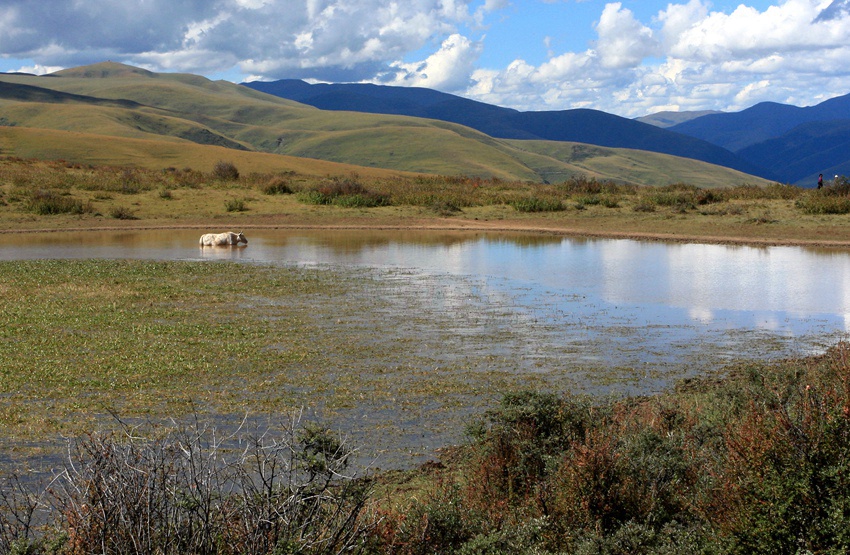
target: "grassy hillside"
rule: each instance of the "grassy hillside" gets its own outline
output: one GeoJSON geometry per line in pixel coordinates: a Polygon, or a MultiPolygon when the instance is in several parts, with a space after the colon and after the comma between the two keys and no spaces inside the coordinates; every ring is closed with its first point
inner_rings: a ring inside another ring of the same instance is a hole
{"type": "Polygon", "coordinates": [[[703,188],[744,184],[767,185],[767,180],[731,169],[694,160],[640,150],[601,147],[579,143],[551,141],[505,141],[519,151],[516,155],[551,183],[560,182],[573,176],[584,175],[604,179],[610,179],[629,184],[656,186],[663,186],[675,183],[684,183],[703,188]]]}
{"type": "MultiPolygon", "coordinates": [[[[688,181],[711,187],[765,182],[756,178],[692,160],[642,152],[602,149],[591,160],[571,143],[501,141],[460,125],[433,120],[389,115],[323,111],[224,81],[214,82],[200,76],[181,74],[159,74],[115,63],[104,63],[58,72],[49,76],[0,75],[0,109],[5,155],[64,159],[81,163],[132,165],[149,168],[181,165],[206,170],[224,155],[198,152],[197,145],[209,145],[248,152],[289,155],[373,168],[435,174],[476,176],[535,182],[554,182],[581,175],[625,183],[660,185],[688,181]],[[10,134],[10,129],[42,129],[36,142],[33,135],[10,134]],[[86,134],[68,145],[69,135],[48,130],[86,134]],[[149,141],[141,144],[127,143],[129,139],[149,141]]],[[[234,154],[225,157],[238,163],[248,159],[234,154]]]]}

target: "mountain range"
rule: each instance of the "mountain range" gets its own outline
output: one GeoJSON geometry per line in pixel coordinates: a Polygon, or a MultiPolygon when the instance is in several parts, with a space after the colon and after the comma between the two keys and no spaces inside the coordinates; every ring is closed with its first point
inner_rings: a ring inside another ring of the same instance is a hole
{"type": "Polygon", "coordinates": [[[850,95],[834,98],[812,107],[802,107],[766,102],[736,113],[703,112],[682,115],[662,114],[633,120],[593,110],[582,109],[555,111],[525,112],[499,107],[428,89],[360,84],[311,84],[298,80],[242,83],[247,87],[323,109],[404,115],[442,120],[462,124],[497,138],[571,141],[609,147],[638,149],[681,156],[724,166],[784,183],[813,186],[819,174],[850,174],[850,95]]]}
{"type": "Polygon", "coordinates": [[[764,102],[739,112],[706,115],[672,126],[669,130],[705,140],[728,149],[754,164],[772,169],[784,182],[810,186],[817,181],[817,174],[822,173],[829,177],[833,175],[850,175],[850,94],[830,99],[808,108],[770,102],[764,102]]]}
{"type": "MultiPolygon", "coordinates": [[[[157,168],[173,167],[211,170],[218,160],[234,161],[243,172],[293,171],[323,176],[351,174],[392,176],[420,174],[462,175],[534,182],[561,182],[577,176],[641,185],[664,185],[683,182],[702,187],[721,187],[769,182],[752,174],[691,158],[649,151],[675,148],[685,143],[693,148],[673,152],[701,152],[742,168],[733,154],[708,142],[589,109],[568,114],[581,142],[543,139],[558,131],[563,121],[550,122],[545,114],[523,114],[477,103],[483,121],[518,132],[513,139],[497,138],[468,126],[437,119],[391,114],[325,110],[225,81],[215,81],[193,74],[157,73],[119,63],[107,62],[54,72],[48,75],[0,74],[0,153],[6,156],[58,159],[78,163],[157,168]],[[618,148],[598,145],[628,144],[629,148],[618,148]],[[519,123],[528,123],[528,130],[521,132],[519,123]],[[500,116],[512,112],[517,120],[500,116]]],[[[429,98],[443,94],[420,89],[410,92],[429,98]]],[[[455,109],[463,115],[469,101],[457,100],[455,109]]]]}

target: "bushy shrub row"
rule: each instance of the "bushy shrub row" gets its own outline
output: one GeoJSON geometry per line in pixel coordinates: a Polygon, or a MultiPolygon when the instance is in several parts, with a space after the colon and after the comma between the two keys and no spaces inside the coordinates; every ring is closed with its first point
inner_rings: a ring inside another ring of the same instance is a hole
{"type": "Polygon", "coordinates": [[[809,191],[799,197],[795,203],[797,207],[807,214],[845,214],[850,213],[850,181],[842,177],[840,177],[834,181],[832,185],[816,190],[809,191]]]}
{"type": "Polygon", "coordinates": [[[509,395],[471,431],[473,442],[458,467],[444,473],[431,490],[401,513],[388,512],[376,538],[376,552],[404,554],[450,553],[847,553],[850,546],[850,345],[841,343],[822,357],[772,366],[754,365],[740,367],[723,382],[704,381],[684,384],[677,392],[648,399],[626,399],[608,403],[530,392],[509,395]]]}
{"type": "MultiPolygon", "coordinates": [[[[564,210],[573,207],[578,210],[593,206],[630,209],[636,212],[654,212],[658,210],[681,212],[698,210],[705,215],[740,214],[745,205],[735,201],[794,200],[797,208],[807,214],[850,214],[850,182],[840,177],[820,191],[778,184],[766,186],[742,185],[729,188],[705,189],[681,183],[660,187],[643,187],[578,176],[553,185],[461,176],[423,176],[408,178],[363,179],[357,174],[322,179],[285,172],[272,174],[242,173],[232,162],[220,161],[209,172],[171,168],[161,171],[127,168],[80,166],[63,162],[41,163],[4,159],[4,181],[12,184],[6,204],[42,195],[41,199],[24,205],[26,209],[40,214],[83,213],[92,208],[89,204],[73,200],[73,190],[128,194],[159,190],[163,199],[172,199],[172,191],[180,187],[199,188],[207,186],[258,190],[267,195],[296,194],[299,201],[311,204],[361,208],[395,205],[420,206],[448,217],[472,206],[509,206],[520,212],[546,212],[564,210]],[[728,203],[716,209],[702,208],[717,203],[728,203]]],[[[224,207],[229,211],[243,210],[237,204],[229,203],[224,207]]]]}
{"type": "Polygon", "coordinates": [[[531,213],[560,211],[564,209],[564,206],[561,200],[536,197],[531,197],[513,201],[509,204],[518,212],[527,212],[531,213]]]}

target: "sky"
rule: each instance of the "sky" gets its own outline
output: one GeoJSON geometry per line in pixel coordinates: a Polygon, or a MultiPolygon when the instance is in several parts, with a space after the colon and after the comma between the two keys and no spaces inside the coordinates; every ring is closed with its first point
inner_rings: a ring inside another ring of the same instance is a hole
{"type": "Polygon", "coordinates": [[[850,92],[850,0],[620,0],[269,0],[0,0],[0,72],[44,73],[110,60],[161,72],[192,73],[237,82],[294,78],[317,82],[356,82],[425,87],[523,111],[589,108],[633,118],[661,111],[719,110],[736,112],[766,100],[806,107],[850,92]]]}

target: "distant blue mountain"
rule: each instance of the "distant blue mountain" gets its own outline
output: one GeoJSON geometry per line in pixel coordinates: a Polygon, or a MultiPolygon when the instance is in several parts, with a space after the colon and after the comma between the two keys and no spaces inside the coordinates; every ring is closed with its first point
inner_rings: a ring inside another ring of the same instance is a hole
{"type": "Polygon", "coordinates": [[[778,137],[802,124],[819,121],[827,122],[835,120],[850,119],[850,94],[830,99],[812,107],[800,107],[770,102],[764,102],[739,112],[706,115],[671,127],[671,130],[705,140],[735,152],[769,139],[778,137]]]}
{"type": "Polygon", "coordinates": [[[817,174],[822,173],[828,178],[838,175],[850,176],[850,118],[831,121],[816,121],[802,124],[779,136],[750,146],[739,151],[740,156],[769,166],[778,174],[784,176],[784,181],[805,186],[814,186],[817,181],[817,174]]]}
{"type": "Polygon", "coordinates": [[[497,138],[509,139],[571,141],[610,147],[629,148],[657,152],[695,159],[735,169],[769,179],[778,179],[771,171],[743,159],[726,149],[704,140],[600,111],[583,109],[556,111],[524,112],[483,103],[429,89],[361,84],[309,84],[300,80],[280,80],[272,82],[251,82],[242,84],[261,92],[289,99],[326,110],[339,110],[400,115],[428,118],[462,124],[497,138]]]}
{"type": "Polygon", "coordinates": [[[820,172],[826,175],[850,175],[850,95],[843,95],[810,107],[799,107],[769,102],[761,103],[739,112],[707,115],[673,126],[670,130],[707,141],[730,150],[756,166],[771,168],[783,182],[812,186],[820,172]]]}

